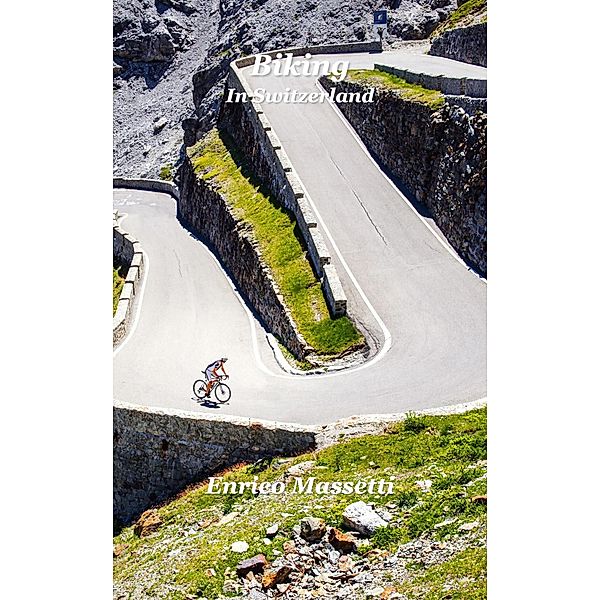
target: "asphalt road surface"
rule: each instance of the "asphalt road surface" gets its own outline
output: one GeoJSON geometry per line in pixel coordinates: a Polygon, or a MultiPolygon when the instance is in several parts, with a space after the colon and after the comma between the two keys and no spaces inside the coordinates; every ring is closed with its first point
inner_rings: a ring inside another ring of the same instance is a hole
{"type": "MultiPolygon", "coordinates": [[[[114,353],[114,398],[128,403],[317,425],[355,414],[402,412],[472,401],[486,396],[486,284],[454,256],[432,222],[421,217],[369,157],[339,113],[328,103],[306,104],[264,104],[264,109],[313,202],[349,301],[349,312],[366,333],[373,347],[373,359],[357,368],[323,375],[303,376],[286,374],[279,366],[266,339],[266,333],[243,304],[212,254],[176,221],[175,201],[165,194],[128,190],[114,190],[114,207],[126,215],[122,227],[140,240],[149,262],[134,329],[114,353]],[[195,402],[190,386],[209,362],[226,355],[232,397],[230,403],[216,407],[195,402]]],[[[374,62],[384,62],[435,74],[485,77],[486,69],[435,57],[404,53],[325,55],[317,60],[349,60],[352,68],[371,68],[374,62]]],[[[244,70],[252,88],[315,90],[316,78],[250,77],[250,68],[244,70]]]]}

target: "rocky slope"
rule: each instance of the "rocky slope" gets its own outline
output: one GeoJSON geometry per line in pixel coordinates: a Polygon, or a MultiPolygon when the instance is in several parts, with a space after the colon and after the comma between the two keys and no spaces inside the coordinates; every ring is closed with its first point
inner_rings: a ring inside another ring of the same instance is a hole
{"type": "Polygon", "coordinates": [[[389,41],[424,39],[456,8],[456,0],[265,0],[114,0],[114,171],[120,175],[157,177],[162,165],[178,162],[183,138],[181,126],[185,127],[188,142],[211,127],[216,119],[226,69],[230,61],[239,56],[286,46],[328,42],[343,42],[371,39],[371,10],[384,6],[389,10],[389,41]]]}
{"type": "Polygon", "coordinates": [[[435,55],[482,66],[487,66],[487,0],[458,0],[458,9],[451,14],[448,18],[435,29],[432,35],[432,43],[429,53],[435,55]]]}
{"type": "Polygon", "coordinates": [[[114,599],[223,600],[228,597],[259,600],[278,597],[293,600],[317,598],[360,600],[367,598],[406,600],[416,598],[454,598],[480,600],[485,597],[486,579],[487,489],[486,410],[478,410],[459,415],[432,417],[409,416],[403,423],[390,425],[385,432],[342,441],[320,451],[291,458],[278,458],[232,469],[217,481],[215,490],[203,483],[160,507],[147,510],[134,525],[121,530],[114,540],[114,599]],[[335,485],[361,483],[364,489],[338,494],[335,485]],[[368,481],[387,482],[381,489],[365,490],[368,481]],[[256,490],[240,488],[241,484],[256,481],[256,490]],[[307,486],[312,481],[310,490],[298,491],[297,485],[307,486]]]}

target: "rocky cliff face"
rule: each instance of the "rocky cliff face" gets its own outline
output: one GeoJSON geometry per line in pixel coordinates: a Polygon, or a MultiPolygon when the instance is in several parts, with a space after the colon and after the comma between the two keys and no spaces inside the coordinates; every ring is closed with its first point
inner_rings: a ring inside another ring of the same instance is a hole
{"type": "Polygon", "coordinates": [[[371,10],[384,7],[390,11],[389,41],[426,38],[441,20],[457,7],[455,0],[268,0],[114,0],[114,169],[119,175],[156,177],[162,165],[177,162],[181,155],[182,134],[181,125],[185,130],[186,142],[190,143],[214,125],[217,117],[226,69],[230,61],[242,55],[294,45],[359,41],[371,39],[371,10]]]}
{"type": "MultiPolygon", "coordinates": [[[[370,150],[379,160],[403,185],[409,194],[428,209],[437,225],[460,256],[470,265],[485,276],[487,268],[487,157],[487,115],[480,112],[471,117],[461,108],[445,104],[437,111],[424,104],[403,99],[392,90],[377,89],[373,103],[340,103],[340,108],[370,150]]],[[[364,91],[359,84],[346,81],[336,85],[338,91],[364,91]]],[[[324,76],[321,81],[327,89],[333,84],[324,76]]]]}

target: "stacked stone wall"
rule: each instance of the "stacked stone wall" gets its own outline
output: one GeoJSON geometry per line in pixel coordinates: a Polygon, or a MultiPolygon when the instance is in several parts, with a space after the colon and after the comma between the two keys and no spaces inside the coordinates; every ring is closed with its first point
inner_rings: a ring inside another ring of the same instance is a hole
{"type": "MultiPolygon", "coordinates": [[[[479,112],[470,116],[460,107],[446,103],[440,109],[434,110],[425,104],[406,100],[393,90],[377,88],[372,103],[340,103],[339,107],[371,152],[392,175],[397,178],[410,194],[428,209],[439,228],[462,259],[485,277],[487,270],[487,138],[487,115],[479,112]]],[[[338,92],[361,92],[365,89],[361,84],[345,81],[335,84],[338,92]]],[[[334,85],[325,76],[319,80],[327,91],[334,85]]]]}
{"type": "Polygon", "coordinates": [[[430,51],[431,55],[439,56],[459,61],[482,66],[487,66],[487,23],[479,23],[479,24],[447,31],[438,37],[433,39],[430,51]]]}
{"type": "Polygon", "coordinates": [[[347,314],[347,299],[335,267],[332,263],[331,255],[299,178],[260,104],[252,100],[252,91],[245,80],[238,64],[246,59],[240,59],[231,65],[226,88],[247,94],[248,102],[239,102],[223,103],[218,125],[227,132],[233,139],[251,165],[256,177],[265,184],[277,201],[294,215],[315,273],[321,280],[323,290],[330,313],[333,317],[347,314]]]}
{"type": "Polygon", "coordinates": [[[300,333],[272,275],[261,255],[258,245],[250,226],[240,221],[234,215],[226,199],[211,183],[197,176],[190,159],[186,156],[179,172],[181,197],[178,203],[178,217],[187,228],[196,233],[211,247],[219,258],[240,291],[270,332],[280,339],[297,358],[302,359],[313,350],[300,333]]]}
{"type": "Polygon", "coordinates": [[[124,281],[116,311],[113,317],[113,346],[117,345],[126,335],[133,317],[136,296],[141,286],[144,273],[144,260],[143,253],[140,243],[132,236],[119,226],[116,213],[113,222],[113,262],[121,268],[124,275],[124,281]]]}

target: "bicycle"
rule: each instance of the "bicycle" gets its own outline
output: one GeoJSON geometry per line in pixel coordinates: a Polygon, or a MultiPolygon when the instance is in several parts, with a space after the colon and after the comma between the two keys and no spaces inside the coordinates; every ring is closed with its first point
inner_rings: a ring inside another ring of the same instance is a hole
{"type": "Polygon", "coordinates": [[[218,376],[217,382],[213,386],[209,395],[207,396],[206,390],[207,382],[202,379],[196,380],[193,385],[193,394],[200,400],[210,396],[214,391],[214,397],[216,401],[222,404],[228,402],[231,397],[231,390],[228,385],[222,382],[225,376],[218,376]]]}

